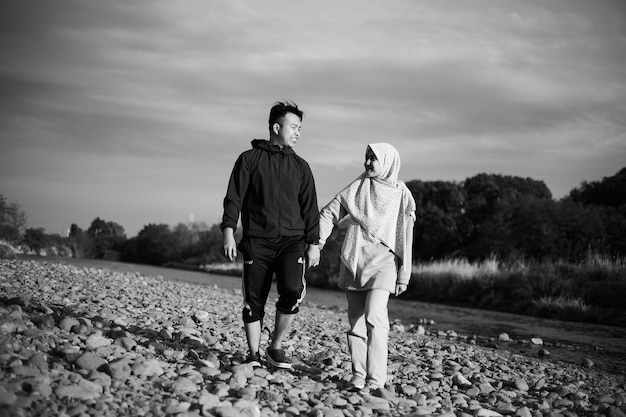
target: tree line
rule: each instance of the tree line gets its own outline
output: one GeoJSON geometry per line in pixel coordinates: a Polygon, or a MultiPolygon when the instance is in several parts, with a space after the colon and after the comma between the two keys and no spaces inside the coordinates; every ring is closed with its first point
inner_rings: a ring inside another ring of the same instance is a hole
{"type": "Polygon", "coordinates": [[[415,257],[422,260],[460,257],[472,260],[480,260],[494,255],[501,259],[526,258],[524,259],[578,261],[591,251],[612,256],[626,256],[626,167],[615,175],[596,182],[584,183],[559,201],[554,201],[549,190],[543,182],[527,178],[481,174],[460,183],[410,181],[407,185],[412,192],[417,204],[417,222],[415,228],[415,257]]]}
{"type": "MultiPolygon", "coordinates": [[[[412,180],[406,183],[417,203],[417,219],[414,236],[414,262],[454,258],[479,260],[497,256],[500,260],[531,259],[546,261],[554,260],[575,262],[581,260],[591,251],[611,257],[626,257],[626,166],[614,175],[597,181],[583,183],[560,200],[554,200],[544,182],[530,178],[482,173],[460,182],[412,180]]],[[[0,194],[0,240],[16,245],[22,245],[34,252],[49,251],[52,247],[61,255],[197,269],[204,265],[224,262],[221,245],[222,237],[218,223],[211,226],[201,223],[172,225],[148,223],[135,237],[127,238],[123,226],[97,217],[85,231],[76,224],[70,225],[69,236],[49,235],[41,228],[26,228],[26,215],[19,205],[9,202],[0,194]]],[[[340,224],[323,251],[322,264],[310,274],[312,279],[325,281],[339,269],[339,253],[344,231],[340,224]]]]}

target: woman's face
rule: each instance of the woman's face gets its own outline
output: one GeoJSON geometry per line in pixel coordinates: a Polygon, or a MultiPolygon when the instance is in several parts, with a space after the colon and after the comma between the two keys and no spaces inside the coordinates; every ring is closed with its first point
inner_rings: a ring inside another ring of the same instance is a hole
{"type": "Polygon", "coordinates": [[[366,177],[371,178],[375,178],[381,175],[382,171],[381,165],[373,151],[368,147],[366,151],[364,164],[366,177]]]}

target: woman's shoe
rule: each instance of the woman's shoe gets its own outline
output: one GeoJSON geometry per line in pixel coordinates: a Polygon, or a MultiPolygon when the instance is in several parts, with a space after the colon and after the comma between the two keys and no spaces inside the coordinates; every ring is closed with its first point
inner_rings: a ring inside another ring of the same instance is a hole
{"type": "Polygon", "coordinates": [[[353,376],[350,382],[350,388],[357,390],[360,390],[364,388],[366,384],[366,382],[364,378],[359,376],[353,376]]]}

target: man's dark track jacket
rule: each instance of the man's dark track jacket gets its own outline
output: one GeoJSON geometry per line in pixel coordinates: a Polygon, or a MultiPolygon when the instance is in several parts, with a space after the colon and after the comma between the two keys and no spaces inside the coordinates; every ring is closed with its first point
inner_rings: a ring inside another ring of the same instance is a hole
{"type": "Polygon", "coordinates": [[[319,212],[314,179],[308,163],[290,148],[272,145],[266,140],[256,139],[252,142],[252,149],[242,153],[237,160],[232,171],[223,205],[224,209],[221,228],[231,227],[235,231],[240,212],[244,236],[268,238],[305,235],[307,244],[319,244],[319,212]]]}

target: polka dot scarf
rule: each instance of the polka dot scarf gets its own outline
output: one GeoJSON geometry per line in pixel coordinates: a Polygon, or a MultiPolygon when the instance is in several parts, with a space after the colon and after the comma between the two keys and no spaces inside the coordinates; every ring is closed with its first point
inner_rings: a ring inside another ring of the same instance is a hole
{"type": "Polygon", "coordinates": [[[363,173],[337,195],[341,204],[347,211],[353,220],[347,230],[342,249],[342,260],[354,276],[358,259],[359,248],[372,239],[367,239],[365,233],[373,236],[391,249],[396,256],[402,261],[407,255],[406,251],[412,246],[406,242],[406,224],[409,217],[413,216],[416,208],[414,200],[410,192],[404,183],[398,179],[401,162],[398,151],[391,145],[387,143],[375,143],[368,146],[376,156],[381,166],[382,173],[377,178],[369,178],[363,173]]]}

